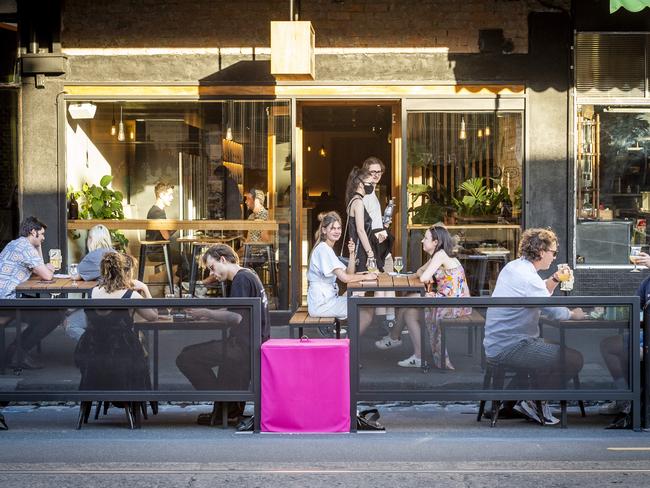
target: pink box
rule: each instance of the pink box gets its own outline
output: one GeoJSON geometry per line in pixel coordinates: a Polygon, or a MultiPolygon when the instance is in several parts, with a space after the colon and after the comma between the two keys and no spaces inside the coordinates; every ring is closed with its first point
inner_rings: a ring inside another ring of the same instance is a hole
{"type": "Polygon", "coordinates": [[[271,339],[263,344],[261,350],[261,431],[266,432],[308,433],[350,432],[350,389],[349,366],[349,339],[271,339]]]}

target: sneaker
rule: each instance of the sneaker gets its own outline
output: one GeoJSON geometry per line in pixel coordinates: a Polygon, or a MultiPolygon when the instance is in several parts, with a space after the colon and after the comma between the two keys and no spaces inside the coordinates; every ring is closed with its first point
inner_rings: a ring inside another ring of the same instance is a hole
{"type": "Polygon", "coordinates": [[[600,415],[616,415],[620,413],[625,412],[628,407],[628,402],[623,400],[613,401],[600,406],[598,411],[600,415]]]}
{"type": "Polygon", "coordinates": [[[542,410],[544,418],[544,424],[547,425],[554,425],[559,424],[560,420],[552,414],[551,410],[548,404],[548,402],[543,402],[542,405],[542,410]]]}
{"type": "Polygon", "coordinates": [[[530,401],[520,401],[512,408],[516,411],[525,415],[528,419],[532,420],[537,423],[541,424],[542,422],[538,415],[536,407],[534,403],[530,401]]]}
{"type": "Polygon", "coordinates": [[[402,342],[402,339],[393,339],[388,335],[383,337],[379,340],[375,342],[375,345],[378,349],[385,350],[401,346],[402,342]]]}
{"type": "Polygon", "coordinates": [[[412,356],[397,363],[399,366],[404,367],[420,368],[421,366],[421,358],[419,358],[414,355],[412,355],[412,356]]]}

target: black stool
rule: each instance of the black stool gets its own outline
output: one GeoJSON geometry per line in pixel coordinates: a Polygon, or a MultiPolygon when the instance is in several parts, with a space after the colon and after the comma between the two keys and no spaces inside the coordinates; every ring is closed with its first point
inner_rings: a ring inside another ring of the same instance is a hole
{"type": "MultiPolygon", "coordinates": [[[[507,373],[523,374],[527,374],[530,385],[535,386],[534,372],[531,370],[523,370],[487,361],[483,385],[483,390],[494,389],[504,390],[505,377],[507,373]]],[[[501,402],[500,400],[493,400],[491,403],[491,427],[495,426],[498,419],[498,414],[501,402]]],[[[482,400],[480,403],[479,410],[476,421],[480,422],[484,413],[486,401],[482,400]]],[[[542,401],[537,400],[535,403],[539,418],[543,419],[542,401]]]]}
{"type": "MultiPolygon", "coordinates": [[[[124,409],[128,424],[131,430],[141,428],[140,414],[147,420],[146,402],[136,402],[119,402],[120,408],[124,409]]],[[[89,419],[92,407],[92,401],[82,401],[80,404],[77,426],[77,430],[80,430],[83,424],[87,424],[89,419]]],[[[98,417],[103,404],[104,415],[106,415],[111,402],[107,401],[98,401],[95,412],[95,421],[98,417]]],[[[151,402],[152,412],[157,415],[158,407],[157,402],[151,402]]]]}
{"type": "Polygon", "coordinates": [[[244,242],[244,256],[242,266],[246,267],[263,269],[268,268],[268,281],[264,280],[261,275],[260,278],[265,286],[270,286],[274,297],[278,297],[276,262],[273,244],[266,242],[244,242]]]}
{"type": "Polygon", "coordinates": [[[160,241],[141,241],[140,244],[139,263],[138,280],[144,283],[154,285],[162,285],[167,284],[169,287],[169,292],[174,294],[174,285],[173,281],[169,247],[171,242],[167,240],[162,240],[160,241]],[[161,247],[163,252],[163,263],[165,267],[167,276],[167,283],[161,282],[144,282],[144,274],[146,262],[146,257],[153,247],[155,250],[157,247],[161,247]]]}

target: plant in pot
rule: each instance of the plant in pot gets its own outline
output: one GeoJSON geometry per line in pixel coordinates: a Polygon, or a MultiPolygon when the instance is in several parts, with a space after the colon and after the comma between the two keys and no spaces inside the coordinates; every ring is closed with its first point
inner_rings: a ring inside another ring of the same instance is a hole
{"type": "Polygon", "coordinates": [[[411,223],[418,225],[429,225],[446,220],[446,218],[453,209],[451,202],[445,192],[436,192],[432,186],[425,184],[407,184],[407,190],[411,198],[410,206],[407,212],[411,214],[411,223]],[[421,198],[421,205],[415,206],[417,200],[421,198]]]}
{"type": "MultiPolygon", "coordinates": [[[[123,194],[119,191],[108,188],[113,178],[111,175],[104,175],[100,180],[99,185],[84,183],[80,191],[68,191],[68,197],[73,196],[80,202],[79,219],[115,219],[119,220],[124,219],[123,203],[122,205],[123,194]]],[[[129,241],[122,232],[115,230],[110,231],[116,249],[121,250],[126,250],[129,241]]],[[[75,238],[79,238],[78,234],[75,238]]]]}
{"type": "Polygon", "coordinates": [[[457,191],[459,198],[452,198],[459,220],[469,222],[492,222],[497,220],[499,215],[499,207],[503,202],[509,198],[508,189],[504,186],[499,189],[489,188],[487,184],[487,179],[483,177],[471,178],[461,183],[457,191]]]}

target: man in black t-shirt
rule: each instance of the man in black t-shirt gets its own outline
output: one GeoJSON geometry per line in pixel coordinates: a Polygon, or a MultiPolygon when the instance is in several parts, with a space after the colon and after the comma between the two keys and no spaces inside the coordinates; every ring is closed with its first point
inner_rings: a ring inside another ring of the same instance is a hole
{"type": "MultiPolygon", "coordinates": [[[[179,369],[197,390],[247,390],[251,379],[250,357],[251,351],[250,325],[242,316],[240,321],[230,327],[228,337],[224,342],[215,340],[185,347],[176,359],[176,363],[179,369]],[[218,374],[213,371],[219,365],[218,374]]],[[[262,303],[261,324],[261,337],[262,343],[270,338],[270,323],[267,296],[264,287],[256,273],[252,270],[239,266],[238,256],[232,248],[224,244],[216,244],[208,249],[202,258],[212,277],[219,281],[231,281],[229,297],[245,297],[260,298],[262,303]]],[[[193,319],[229,321],[234,313],[222,310],[206,309],[193,309],[189,311],[193,319]]],[[[203,423],[202,419],[220,417],[221,404],[215,401],[213,413],[199,416],[199,423],[203,423]]],[[[233,404],[228,414],[231,418],[240,416],[243,412],[243,403],[233,404]]]]}
{"type": "MultiPolygon", "coordinates": [[[[170,257],[172,265],[177,265],[176,275],[180,277],[189,275],[189,264],[186,258],[180,254],[180,247],[177,241],[176,231],[172,230],[146,230],[146,241],[153,241],[170,240],[170,257]]],[[[170,206],[174,198],[173,194],[174,186],[163,182],[158,182],[153,189],[157,200],[148,212],[147,219],[167,219],[165,208],[170,206]]],[[[164,259],[162,248],[157,246],[149,249],[147,253],[148,259],[160,261],[164,259]]]]}

